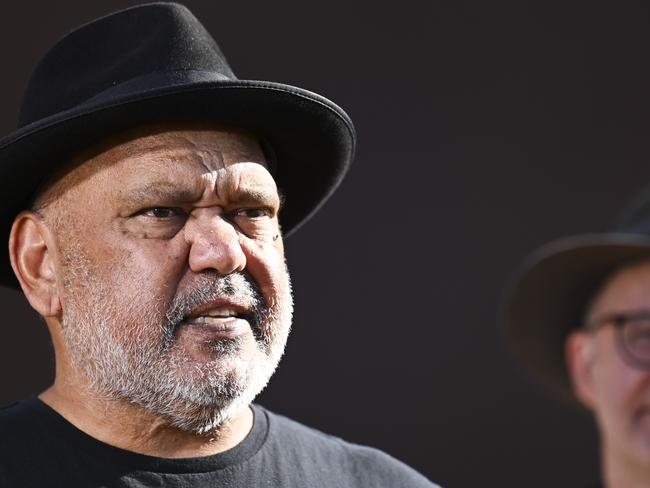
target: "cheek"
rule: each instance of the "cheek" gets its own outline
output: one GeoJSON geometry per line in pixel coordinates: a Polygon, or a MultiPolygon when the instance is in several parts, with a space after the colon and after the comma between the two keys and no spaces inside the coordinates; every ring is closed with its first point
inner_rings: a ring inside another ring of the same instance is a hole
{"type": "Polygon", "coordinates": [[[597,394],[601,402],[616,403],[623,405],[628,402],[627,398],[635,389],[635,385],[638,381],[637,375],[630,371],[618,361],[608,361],[608,363],[600,365],[596,368],[595,375],[595,382],[597,390],[597,394]]]}
{"type": "Polygon", "coordinates": [[[607,352],[606,359],[601,355],[594,371],[594,381],[596,390],[597,414],[602,424],[607,424],[612,431],[616,432],[618,427],[626,428],[632,425],[639,410],[650,406],[650,372],[637,369],[624,362],[617,351],[613,350],[607,352]]]}
{"type": "Polygon", "coordinates": [[[259,243],[243,237],[241,242],[242,248],[246,257],[246,269],[255,281],[260,287],[266,300],[275,299],[287,293],[287,280],[285,263],[284,258],[284,251],[281,238],[273,241],[259,243]]]}
{"type": "Polygon", "coordinates": [[[121,245],[112,247],[110,260],[107,267],[111,277],[110,281],[121,289],[115,291],[123,296],[129,293],[135,299],[146,300],[150,303],[162,301],[166,303],[174,296],[178,283],[186,266],[187,252],[187,246],[180,240],[170,240],[138,239],[121,245]]]}

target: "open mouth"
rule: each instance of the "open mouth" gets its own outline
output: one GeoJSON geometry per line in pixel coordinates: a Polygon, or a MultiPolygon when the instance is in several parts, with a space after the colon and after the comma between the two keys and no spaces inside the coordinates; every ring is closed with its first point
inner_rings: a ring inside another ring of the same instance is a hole
{"type": "Polygon", "coordinates": [[[199,315],[188,316],[184,321],[188,323],[205,324],[218,324],[230,321],[233,319],[238,319],[247,320],[248,316],[235,310],[227,309],[220,309],[216,310],[210,310],[199,315]]]}
{"type": "Polygon", "coordinates": [[[213,302],[203,305],[194,310],[181,321],[180,328],[204,335],[210,336],[210,338],[233,339],[246,332],[251,330],[251,312],[244,306],[232,303],[219,302],[213,302]]]}

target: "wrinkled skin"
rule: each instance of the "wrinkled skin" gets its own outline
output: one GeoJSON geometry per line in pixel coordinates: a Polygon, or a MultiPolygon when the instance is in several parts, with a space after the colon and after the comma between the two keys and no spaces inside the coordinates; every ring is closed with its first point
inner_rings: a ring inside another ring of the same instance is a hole
{"type": "MultiPolygon", "coordinates": [[[[134,405],[173,428],[197,434],[213,433],[239,415],[267,382],[282,355],[291,323],[292,299],[278,220],[280,197],[257,141],[248,134],[222,129],[185,129],[149,128],[112,142],[50,185],[34,205],[52,239],[46,257],[52,268],[52,281],[46,288],[52,313],[44,313],[53,336],[57,361],[57,384],[88,391],[96,398],[134,405]]],[[[20,243],[20,225],[16,225],[14,242],[20,243]]],[[[15,268],[20,269],[21,258],[13,258],[15,268]]],[[[36,293],[23,285],[29,298],[36,293]]]]}

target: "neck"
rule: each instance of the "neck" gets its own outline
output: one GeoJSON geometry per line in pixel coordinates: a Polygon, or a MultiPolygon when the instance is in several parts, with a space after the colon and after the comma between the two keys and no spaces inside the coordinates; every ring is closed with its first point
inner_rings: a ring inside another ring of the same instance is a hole
{"type": "Polygon", "coordinates": [[[40,399],[80,430],[102,442],[129,451],[156,457],[179,458],[205,456],[219,453],[236,446],[247,436],[253,426],[253,413],[249,407],[245,407],[234,415],[232,419],[213,431],[203,434],[183,431],[170,425],[166,420],[126,401],[101,398],[76,382],[63,380],[58,377],[54,384],[39,396],[40,399]]]}
{"type": "Polygon", "coordinates": [[[603,444],[602,457],[604,486],[608,488],[646,488],[650,483],[650,463],[644,462],[633,456],[625,452],[621,452],[609,449],[603,444]]]}

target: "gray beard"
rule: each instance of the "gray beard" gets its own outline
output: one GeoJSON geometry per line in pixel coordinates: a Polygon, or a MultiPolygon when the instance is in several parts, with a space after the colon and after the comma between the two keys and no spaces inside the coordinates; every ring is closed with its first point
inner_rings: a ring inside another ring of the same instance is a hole
{"type": "Polygon", "coordinates": [[[63,334],[74,366],[83,376],[92,392],[106,399],[127,401],[165,419],[172,427],[199,434],[216,433],[222,425],[248,404],[263,390],[276,368],[284,351],[290,327],[293,308],[288,271],[286,275],[286,293],[266,305],[260,291],[244,274],[236,273],[224,277],[211,273],[202,273],[191,292],[175,297],[162,315],[148,297],[132,296],[130,300],[117,302],[117,297],[108,284],[96,278],[88,261],[76,252],[65,259],[68,275],[65,281],[68,297],[62,319],[63,334]],[[250,358],[240,356],[243,345],[241,340],[215,340],[205,345],[218,356],[216,360],[196,363],[180,354],[174,354],[176,328],[194,307],[224,296],[232,297],[249,304],[252,311],[249,321],[257,347],[250,358]],[[120,317],[128,319],[128,334],[117,334],[118,329],[124,330],[120,317]]]}

